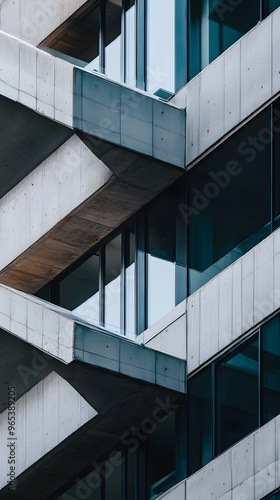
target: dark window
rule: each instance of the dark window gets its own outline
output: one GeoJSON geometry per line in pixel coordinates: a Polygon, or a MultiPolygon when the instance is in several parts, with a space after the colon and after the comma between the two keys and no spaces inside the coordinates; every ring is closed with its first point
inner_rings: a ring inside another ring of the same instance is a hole
{"type": "Polygon", "coordinates": [[[278,315],[262,327],[262,395],[263,393],[262,402],[262,413],[263,411],[262,419],[264,423],[272,419],[280,413],[280,315],[278,315]]]}
{"type": "Polygon", "coordinates": [[[270,219],[270,157],[271,145],[270,126],[270,109],[269,107],[218,148],[203,161],[189,172],[188,185],[189,243],[188,247],[189,281],[189,293],[192,293],[230,264],[243,255],[271,232],[270,219]]]}
{"type": "Polygon", "coordinates": [[[263,17],[267,17],[270,14],[277,8],[280,6],[280,0],[263,0],[263,17]]]}
{"type": "Polygon", "coordinates": [[[210,365],[188,381],[188,391],[188,437],[187,441],[188,453],[188,475],[192,474],[213,459],[212,415],[212,366],[210,365]]]}
{"type": "Polygon", "coordinates": [[[258,427],[258,392],[259,370],[259,343],[258,336],[253,336],[255,337],[243,346],[236,352],[228,356],[216,365],[216,403],[215,414],[216,436],[216,453],[220,453],[254,430],[258,427]]]}

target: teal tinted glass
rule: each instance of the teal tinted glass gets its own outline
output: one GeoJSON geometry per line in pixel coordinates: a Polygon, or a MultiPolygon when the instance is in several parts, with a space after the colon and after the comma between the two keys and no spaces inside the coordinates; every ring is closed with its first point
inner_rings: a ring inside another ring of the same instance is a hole
{"type": "Polygon", "coordinates": [[[277,8],[280,6],[280,0],[264,0],[263,3],[263,17],[267,17],[270,14],[277,8]]]}
{"type": "Polygon", "coordinates": [[[262,327],[262,418],[264,423],[272,419],[280,413],[280,314],[271,320],[262,327]]]}
{"type": "Polygon", "coordinates": [[[280,225],[280,101],[278,98],[273,104],[272,120],[273,134],[273,187],[274,193],[273,191],[274,208],[273,206],[274,214],[274,229],[277,229],[280,225]]]}
{"type": "Polygon", "coordinates": [[[229,265],[243,255],[271,232],[270,217],[271,219],[270,192],[271,179],[270,166],[271,150],[270,107],[261,113],[226,141],[204,160],[189,171],[188,178],[188,202],[185,212],[188,225],[188,244],[189,294],[195,291],[229,265]]]}
{"type": "Polygon", "coordinates": [[[189,380],[188,385],[188,451],[187,449],[188,456],[187,461],[188,475],[192,474],[212,460],[213,456],[213,448],[212,444],[213,440],[212,431],[212,378],[211,376],[212,366],[210,365],[189,380]]]}
{"type": "Polygon", "coordinates": [[[216,415],[215,422],[216,431],[215,454],[220,453],[254,430],[258,427],[258,394],[259,372],[259,340],[257,334],[252,339],[239,349],[238,353],[235,352],[216,364],[216,406],[215,411],[216,415]]]}

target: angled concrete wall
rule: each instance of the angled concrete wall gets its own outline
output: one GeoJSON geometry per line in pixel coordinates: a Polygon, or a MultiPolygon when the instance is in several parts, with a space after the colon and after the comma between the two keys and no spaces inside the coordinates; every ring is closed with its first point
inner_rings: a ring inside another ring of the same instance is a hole
{"type": "Polygon", "coordinates": [[[187,349],[188,369],[189,373],[251,329],[280,307],[280,230],[278,229],[241,258],[218,275],[187,299],[187,349]]]}
{"type": "Polygon", "coordinates": [[[64,22],[71,15],[84,4],[88,0],[15,0],[1,0],[0,5],[0,29],[34,45],[37,45],[64,22]]]}
{"type": "Polygon", "coordinates": [[[12,100],[17,101],[34,110],[69,127],[73,127],[73,66],[70,64],[43,51],[36,48],[29,44],[0,30],[0,49],[1,53],[0,68],[0,94],[12,100]]]}
{"type": "Polygon", "coordinates": [[[178,107],[187,106],[187,164],[189,164],[243,120],[247,118],[280,90],[280,9],[276,9],[270,16],[260,23],[208,66],[197,76],[186,85],[174,98],[174,102],[178,107]]]}
{"type": "Polygon", "coordinates": [[[14,411],[15,415],[14,435],[9,435],[8,424],[8,409],[0,415],[0,461],[1,465],[0,472],[0,490],[7,485],[7,475],[12,464],[8,462],[12,447],[8,444],[15,442],[15,473],[17,477],[29,467],[58,445],[65,439],[97,415],[96,411],[81,397],[71,385],[54,372],[53,372],[16,402],[14,411]]]}
{"type": "Polygon", "coordinates": [[[77,136],[73,136],[40,165],[11,190],[0,200],[1,226],[1,239],[3,243],[0,259],[0,271],[34,243],[108,181],[112,174],[109,170],[101,161],[97,159],[77,136]]]}
{"type": "Polygon", "coordinates": [[[158,497],[158,500],[251,500],[260,500],[280,486],[280,416],[278,416],[209,463],[202,469],[184,481],[162,496],[158,497]]]}
{"type": "Polygon", "coordinates": [[[74,348],[74,321],[70,318],[63,316],[63,309],[36,298],[1,285],[0,286],[0,302],[1,306],[0,319],[0,328],[5,330],[34,346],[66,363],[70,363],[74,357],[73,346],[74,348]]]}

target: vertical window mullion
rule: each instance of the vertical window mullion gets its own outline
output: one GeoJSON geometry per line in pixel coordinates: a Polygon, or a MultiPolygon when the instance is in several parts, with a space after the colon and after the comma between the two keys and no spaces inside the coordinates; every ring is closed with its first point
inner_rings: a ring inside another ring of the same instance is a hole
{"type": "Polygon", "coordinates": [[[262,368],[262,345],[261,328],[260,328],[258,333],[259,339],[259,354],[258,365],[259,369],[258,378],[258,427],[262,427],[260,426],[263,425],[262,396],[262,368]]]}
{"type": "Polygon", "coordinates": [[[105,73],[105,57],[106,35],[106,0],[100,0],[100,21],[99,42],[100,64],[100,71],[101,73],[105,73]]]}
{"type": "Polygon", "coordinates": [[[146,324],[146,290],[145,267],[145,217],[143,211],[138,215],[137,222],[137,232],[136,255],[136,307],[137,311],[136,316],[137,318],[136,333],[139,334],[145,330],[146,324]]]}
{"type": "Polygon", "coordinates": [[[100,300],[100,321],[101,325],[105,325],[105,290],[104,286],[105,282],[105,247],[102,243],[100,246],[100,267],[99,280],[100,300]]]}
{"type": "Polygon", "coordinates": [[[273,129],[274,131],[273,112],[273,104],[271,104],[270,107],[270,131],[271,135],[270,148],[270,188],[271,210],[271,232],[273,232],[275,228],[275,224],[274,217],[275,219],[274,208],[275,201],[274,198],[274,134],[273,129]]]}
{"type": "Polygon", "coordinates": [[[126,272],[127,258],[128,246],[127,242],[128,238],[127,237],[127,233],[125,229],[123,229],[122,233],[121,256],[121,277],[120,290],[121,294],[120,301],[120,309],[121,307],[120,316],[120,327],[121,331],[125,334],[126,330],[125,318],[126,296],[126,272]]]}
{"type": "Polygon", "coordinates": [[[136,0],[136,86],[144,91],[146,88],[145,76],[146,70],[146,0],[136,0]]]}

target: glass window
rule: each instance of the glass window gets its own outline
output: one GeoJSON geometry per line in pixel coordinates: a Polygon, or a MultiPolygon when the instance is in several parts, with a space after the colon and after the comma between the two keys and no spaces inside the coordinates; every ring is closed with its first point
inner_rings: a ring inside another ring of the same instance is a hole
{"type": "Polygon", "coordinates": [[[280,0],[263,0],[263,17],[267,17],[270,14],[277,8],[280,6],[280,0]]]}
{"type": "Polygon", "coordinates": [[[122,242],[121,234],[120,234],[105,245],[105,292],[104,290],[105,297],[105,326],[112,327],[119,331],[121,327],[121,264],[122,242]]]}
{"type": "Polygon", "coordinates": [[[212,412],[212,364],[207,367],[196,375],[189,379],[188,386],[188,438],[187,442],[188,450],[188,475],[192,474],[213,459],[212,412]]]}
{"type": "Polygon", "coordinates": [[[278,99],[273,103],[272,110],[273,110],[272,117],[273,141],[273,186],[274,192],[273,191],[274,204],[273,202],[274,208],[274,229],[277,229],[280,225],[280,100],[278,99]]]}
{"type": "Polygon", "coordinates": [[[172,92],[174,91],[174,50],[175,46],[174,33],[174,25],[175,7],[174,0],[147,0],[147,91],[154,92],[160,88],[163,88],[172,92]]]}
{"type": "Polygon", "coordinates": [[[99,253],[94,254],[60,282],[60,305],[65,308],[71,310],[80,315],[99,322],[99,268],[100,262],[99,253]]]}
{"type": "Polygon", "coordinates": [[[189,76],[189,80],[201,71],[205,67],[240,38],[254,26],[260,21],[260,6],[259,1],[243,0],[234,6],[226,2],[217,2],[217,0],[191,0],[189,10],[188,68],[189,76]]]}
{"type": "Polygon", "coordinates": [[[147,275],[148,281],[148,327],[156,322],[175,306],[175,232],[174,207],[171,193],[169,196],[162,198],[150,208],[147,215],[148,233],[147,275]]]}
{"type": "Polygon", "coordinates": [[[136,11],[135,0],[129,0],[127,6],[127,10],[125,16],[125,31],[126,35],[125,42],[125,80],[128,85],[133,87],[136,86],[136,11]]]}
{"type": "Polygon", "coordinates": [[[104,468],[105,484],[105,491],[104,500],[123,500],[123,486],[124,488],[123,479],[123,466],[122,468],[123,459],[121,451],[118,451],[108,460],[104,464],[104,468]]]}
{"type": "Polygon", "coordinates": [[[231,354],[216,364],[216,401],[215,416],[216,438],[215,440],[216,454],[220,453],[244,437],[259,426],[258,414],[259,353],[259,339],[257,334],[238,350],[239,352],[231,354]]]}
{"type": "Polygon", "coordinates": [[[204,160],[190,171],[188,175],[188,204],[185,208],[185,219],[188,225],[189,293],[192,293],[233,262],[243,255],[271,232],[270,215],[271,186],[270,167],[271,136],[270,127],[270,109],[268,108],[226,141],[204,160]]]}
{"type": "Polygon", "coordinates": [[[121,36],[122,0],[106,0],[106,20],[105,24],[106,28],[105,45],[105,74],[110,78],[116,81],[123,81],[122,72],[122,43],[121,36]]]}
{"type": "Polygon", "coordinates": [[[135,230],[131,229],[133,230],[127,232],[126,236],[127,238],[126,260],[125,279],[125,329],[127,333],[135,334],[136,325],[136,316],[135,303],[136,299],[135,288],[135,277],[136,271],[135,267],[136,241],[135,230]]]}
{"type": "MultiPolygon", "coordinates": [[[[175,469],[175,411],[167,416],[164,416],[161,422],[150,424],[154,425],[155,429],[148,429],[149,437],[147,442],[146,459],[147,489],[146,498],[154,498],[169,489],[176,482],[175,469]]],[[[147,420],[153,422],[152,418],[147,420]]]]}
{"type": "Polygon", "coordinates": [[[69,22],[65,23],[65,29],[58,31],[58,34],[51,37],[49,42],[47,41],[44,48],[54,54],[64,58],[77,65],[84,66],[88,63],[94,60],[96,62],[90,66],[99,69],[97,64],[99,53],[99,24],[100,16],[99,1],[79,15],[78,17],[72,16],[69,22]]]}
{"type": "Polygon", "coordinates": [[[269,421],[280,413],[280,314],[271,320],[262,327],[262,413],[263,413],[262,417],[263,423],[269,421]]]}
{"type": "Polygon", "coordinates": [[[102,479],[97,469],[88,474],[83,478],[77,482],[65,492],[55,500],[63,500],[66,498],[71,498],[76,499],[81,498],[85,498],[88,500],[102,500],[101,492],[102,490],[102,479]]]}

